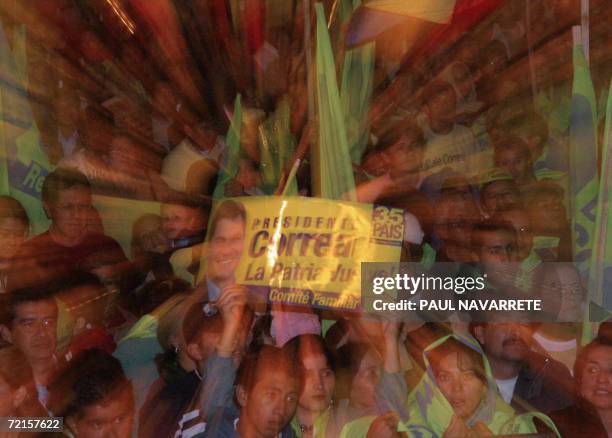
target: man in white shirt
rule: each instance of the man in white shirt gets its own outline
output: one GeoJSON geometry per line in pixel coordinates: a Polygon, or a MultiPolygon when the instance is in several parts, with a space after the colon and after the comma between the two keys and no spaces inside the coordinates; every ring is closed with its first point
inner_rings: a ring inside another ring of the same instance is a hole
{"type": "Polygon", "coordinates": [[[546,413],[565,408],[573,403],[573,379],[565,367],[560,363],[531,349],[533,328],[530,324],[519,322],[504,322],[472,323],[470,329],[481,345],[491,367],[492,373],[497,383],[502,397],[508,402],[519,412],[538,411],[546,413]]]}
{"type": "Polygon", "coordinates": [[[425,117],[420,121],[427,141],[425,148],[421,173],[421,181],[444,170],[451,170],[469,177],[488,167],[492,159],[492,151],[481,151],[470,129],[455,122],[456,116],[456,94],[453,88],[449,83],[442,81],[436,81],[429,85],[426,94],[426,103],[424,109],[425,117]]]}

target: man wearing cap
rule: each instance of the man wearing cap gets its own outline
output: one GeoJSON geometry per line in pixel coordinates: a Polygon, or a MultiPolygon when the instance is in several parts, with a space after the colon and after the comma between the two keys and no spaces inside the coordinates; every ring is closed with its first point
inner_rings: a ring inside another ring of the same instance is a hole
{"type": "Polygon", "coordinates": [[[510,174],[504,170],[499,168],[494,168],[481,175],[480,182],[480,203],[484,214],[490,217],[496,213],[502,211],[515,207],[521,203],[519,190],[515,182],[510,174]]]}

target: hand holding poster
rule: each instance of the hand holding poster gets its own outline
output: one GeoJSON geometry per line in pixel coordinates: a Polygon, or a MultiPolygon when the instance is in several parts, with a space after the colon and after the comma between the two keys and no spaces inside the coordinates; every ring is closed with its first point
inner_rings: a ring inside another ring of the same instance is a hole
{"type": "MultiPolygon", "coordinates": [[[[360,303],[361,275],[361,263],[371,261],[399,261],[404,229],[403,210],[386,207],[313,198],[285,197],[244,197],[220,202],[213,210],[208,239],[210,255],[217,254],[219,243],[242,254],[235,264],[227,262],[226,266],[232,267],[235,283],[249,286],[267,296],[270,302],[286,303],[327,308],[357,309],[360,303]],[[232,242],[221,242],[218,230],[222,220],[218,214],[232,204],[242,205],[246,213],[243,236],[232,242]]],[[[210,278],[222,267],[223,261],[216,262],[212,256],[203,261],[199,279],[210,278]]]]}

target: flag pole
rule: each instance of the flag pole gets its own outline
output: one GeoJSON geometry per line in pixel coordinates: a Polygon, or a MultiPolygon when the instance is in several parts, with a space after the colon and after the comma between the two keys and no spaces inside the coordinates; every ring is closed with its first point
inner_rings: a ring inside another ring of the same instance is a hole
{"type": "MultiPolygon", "coordinates": [[[[311,43],[311,4],[310,0],[302,0],[303,7],[304,25],[304,46],[306,65],[307,92],[308,112],[308,121],[307,125],[312,125],[315,118],[313,72],[312,50],[311,43]]],[[[310,154],[311,184],[311,196],[320,196],[321,189],[320,186],[320,154],[317,147],[310,147],[310,154]]]]}
{"type": "Polygon", "coordinates": [[[311,38],[311,23],[310,0],[303,0],[304,28],[304,47],[306,63],[308,104],[308,121],[312,121],[314,117],[313,81],[312,74],[312,61],[311,38]]]}

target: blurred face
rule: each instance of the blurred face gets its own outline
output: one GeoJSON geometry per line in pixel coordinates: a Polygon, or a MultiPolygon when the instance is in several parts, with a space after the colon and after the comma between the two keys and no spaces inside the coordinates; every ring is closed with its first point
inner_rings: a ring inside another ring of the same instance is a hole
{"type": "Polygon", "coordinates": [[[429,115],[431,120],[449,123],[454,122],[455,114],[456,99],[455,92],[450,86],[442,91],[436,93],[432,96],[427,104],[429,115]]]}
{"type": "Polygon", "coordinates": [[[439,388],[453,409],[456,415],[465,420],[469,419],[475,412],[485,394],[486,386],[478,377],[476,373],[474,364],[469,363],[469,358],[465,357],[460,357],[456,352],[448,355],[441,360],[435,377],[439,388]]]}
{"type": "Polygon", "coordinates": [[[500,180],[489,183],[481,193],[481,201],[485,210],[491,214],[514,207],[519,203],[519,194],[516,188],[511,181],[505,180],[500,180]]]}
{"type": "Polygon", "coordinates": [[[540,195],[528,205],[528,212],[531,222],[539,229],[554,231],[561,229],[567,225],[567,218],[565,209],[561,197],[555,194],[549,193],[540,195]]]}
{"type": "Polygon", "coordinates": [[[235,270],[238,266],[244,248],[245,226],[244,221],[239,217],[234,219],[222,219],[217,223],[215,231],[210,242],[207,269],[208,278],[217,283],[233,279],[235,270]]]}
{"type": "Polygon", "coordinates": [[[582,374],[582,379],[580,387],[580,393],[585,399],[594,405],[597,410],[608,410],[612,409],[612,347],[598,346],[589,353],[586,366],[582,374]]]}
{"type": "Polygon", "coordinates": [[[305,371],[305,379],[303,389],[299,399],[300,408],[312,412],[322,412],[329,407],[331,403],[335,384],[335,375],[323,354],[308,354],[303,360],[303,364],[305,371]]]}
{"type": "Polygon", "coordinates": [[[444,218],[437,231],[441,239],[451,242],[460,246],[468,248],[470,243],[470,231],[473,225],[480,217],[476,204],[472,196],[467,193],[461,192],[446,198],[439,204],[439,216],[444,218]]]}
{"type": "Polygon", "coordinates": [[[214,333],[207,330],[202,330],[199,337],[195,339],[195,343],[193,345],[189,345],[187,351],[192,359],[198,362],[205,361],[214,351],[219,342],[220,338],[220,333],[214,333]]]}
{"type": "Polygon", "coordinates": [[[55,232],[66,238],[73,240],[82,238],[86,235],[91,215],[91,210],[93,207],[90,189],[77,185],[65,190],[59,192],[56,203],[46,205],[52,220],[52,226],[55,232]]]}
{"type": "Polygon", "coordinates": [[[171,240],[193,236],[204,230],[205,226],[205,221],[198,209],[180,205],[165,204],[161,206],[162,224],[162,229],[167,239],[171,240]]]}
{"type": "Polygon", "coordinates": [[[71,419],[70,423],[72,428],[75,433],[76,438],[131,438],[134,413],[134,400],[130,389],[123,389],[116,395],[109,400],[83,409],[82,416],[78,419],[71,419]]]}
{"type": "Polygon", "coordinates": [[[133,234],[136,245],[133,246],[134,253],[146,252],[157,253],[161,254],[168,250],[168,246],[164,232],[162,230],[162,223],[161,218],[155,218],[150,220],[140,222],[138,227],[133,230],[133,234]]]}
{"type": "Polygon", "coordinates": [[[557,313],[556,321],[560,323],[565,322],[578,322],[582,320],[584,316],[584,306],[586,303],[586,291],[583,285],[583,281],[577,269],[571,264],[567,265],[558,263],[548,267],[544,270],[542,280],[538,285],[536,291],[542,299],[542,306],[552,313],[557,313]]]}
{"type": "Polygon", "coordinates": [[[470,72],[465,65],[459,64],[454,64],[452,68],[452,73],[455,85],[458,91],[462,97],[467,96],[472,89],[473,85],[473,80],[470,72]]]}
{"type": "Polygon", "coordinates": [[[528,153],[525,153],[518,148],[509,148],[504,150],[496,151],[495,156],[495,165],[508,172],[516,182],[520,183],[525,181],[529,177],[531,169],[531,164],[528,153]]]}
{"type": "Polygon", "coordinates": [[[561,292],[560,307],[558,318],[559,321],[567,321],[571,322],[580,321],[584,315],[583,310],[586,292],[579,273],[573,266],[565,266],[561,265],[556,267],[556,272],[558,277],[558,283],[552,290],[556,291],[556,298],[559,302],[559,291],[561,292]]]}
{"type": "Polygon", "coordinates": [[[469,243],[469,232],[472,227],[473,223],[462,219],[456,219],[450,218],[438,225],[439,235],[446,244],[456,244],[463,247],[468,247],[469,243]]]}
{"type": "Polygon", "coordinates": [[[5,218],[0,220],[0,259],[10,259],[15,256],[21,245],[26,239],[28,234],[27,225],[15,218],[5,218]]]}
{"type": "Polygon", "coordinates": [[[490,323],[485,326],[480,326],[476,328],[476,335],[488,358],[511,362],[522,362],[526,357],[530,349],[530,342],[532,331],[528,325],[517,323],[490,323]]]}
{"type": "Polygon", "coordinates": [[[289,422],[296,412],[299,389],[297,381],[285,372],[273,370],[264,370],[258,374],[257,381],[245,400],[241,405],[241,410],[239,422],[243,423],[246,429],[256,432],[255,436],[270,438],[276,437],[289,422]]]}
{"type": "Polygon", "coordinates": [[[42,301],[26,302],[19,305],[16,310],[16,316],[12,323],[10,333],[11,338],[10,341],[24,354],[28,360],[36,360],[38,361],[46,359],[51,360],[56,348],[56,333],[58,310],[56,302],[52,299],[42,301]]]}
{"type": "Polygon", "coordinates": [[[505,286],[510,287],[514,284],[519,266],[516,262],[516,240],[513,233],[503,230],[495,231],[477,231],[476,240],[475,244],[480,246],[474,250],[472,254],[475,255],[475,260],[479,263],[489,282],[500,287],[505,286]]]}
{"type": "Polygon", "coordinates": [[[511,211],[503,212],[500,216],[502,220],[511,223],[516,232],[516,256],[519,261],[523,260],[527,258],[532,249],[533,243],[533,235],[528,215],[524,212],[519,210],[513,210],[511,211]]]}
{"type": "Polygon", "coordinates": [[[541,156],[546,142],[545,139],[537,135],[528,137],[524,139],[529,147],[531,160],[534,161],[538,159],[541,156]]]}
{"type": "Polygon", "coordinates": [[[478,250],[478,258],[481,264],[486,267],[489,266],[494,267],[506,263],[511,262],[515,260],[515,236],[511,233],[504,230],[496,231],[479,231],[477,241],[480,242],[480,247],[478,250]]]}
{"type": "Polygon", "coordinates": [[[374,350],[370,350],[363,358],[360,364],[359,369],[352,382],[350,397],[350,401],[352,405],[362,408],[367,408],[375,406],[376,402],[376,388],[380,379],[382,368],[382,361],[380,357],[374,350]]]}

